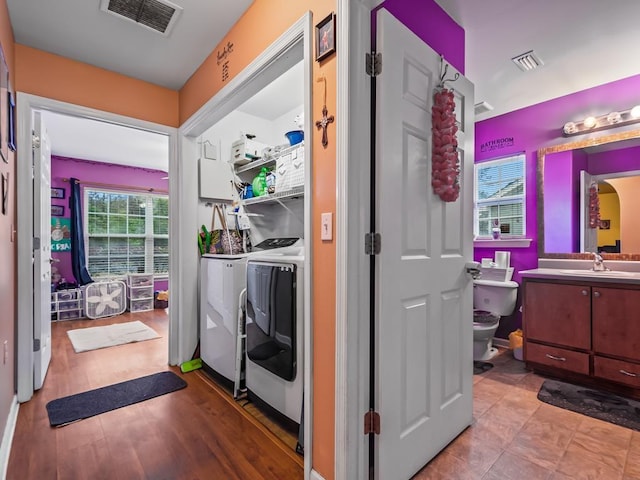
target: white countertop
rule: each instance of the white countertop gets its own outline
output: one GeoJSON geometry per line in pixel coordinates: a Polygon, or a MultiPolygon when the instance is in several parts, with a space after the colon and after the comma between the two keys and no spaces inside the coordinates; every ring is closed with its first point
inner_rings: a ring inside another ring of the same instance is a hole
{"type": "Polygon", "coordinates": [[[592,271],[588,267],[574,266],[574,268],[540,268],[520,271],[519,274],[525,278],[536,278],[562,280],[593,282],[594,281],[607,283],[630,284],[640,284],[640,272],[616,270],[612,264],[610,271],[592,271]]]}

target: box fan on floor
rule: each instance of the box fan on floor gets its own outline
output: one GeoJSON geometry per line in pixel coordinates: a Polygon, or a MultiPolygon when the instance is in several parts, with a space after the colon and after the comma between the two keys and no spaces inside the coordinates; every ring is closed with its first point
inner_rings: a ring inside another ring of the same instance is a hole
{"type": "Polygon", "coordinates": [[[127,305],[126,286],[123,281],[118,280],[116,281],[107,281],[97,282],[87,285],[85,295],[85,313],[87,317],[94,319],[108,317],[122,314],[125,310],[127,305]]]}

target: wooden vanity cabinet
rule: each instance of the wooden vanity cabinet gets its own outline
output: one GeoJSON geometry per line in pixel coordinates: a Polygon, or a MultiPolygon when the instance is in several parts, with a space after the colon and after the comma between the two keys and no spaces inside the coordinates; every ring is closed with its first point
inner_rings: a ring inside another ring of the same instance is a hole
{"type": "Polygon", "coordinates": [[[530,282],[526,282],[524,301],[524,310],[526,317],[526,334],[528,339],[580,349],[588,350],[591,346],[591,326],[589,321],[591,310],[591,291],[589,286],[530,282]]]}
{"type": "Polygon", "coordinates": [[[632,290],[620,288],[593,287],[592,298],[592,321],[593,349],[596,354],[610,355],[640,361],[640,290],[632,290]]]}
{"type": "Polygon", "coordinates": [[[536,278],[524,278],[523,312],[524,352],[526,364],[535,370],[573,380],[583,380],[595,386],[628,388],[619,393],[628,393],[636,397],[640,395],[640,288],[635,286],[617,284],[610,286],[582,281],[557,280],[553,281],[536,278]]]}

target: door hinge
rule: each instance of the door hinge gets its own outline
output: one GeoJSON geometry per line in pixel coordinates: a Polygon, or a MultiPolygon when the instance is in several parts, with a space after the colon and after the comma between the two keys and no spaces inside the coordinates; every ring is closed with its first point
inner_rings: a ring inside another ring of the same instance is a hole
{"type": "Polygon", "coordinates": [[[366,233],[365,236],[365,255],[376,255],[380,254],[381,250],[381,235],[377,233],[366,233]]]}
{"type": "Polygon", "coordinates": [[[381,53],[377,53],[366,53],[366,71],[367,75],[372,76],[376,76],[380,74],[382,70],[382,60],[381,53]]]}
{"type": "Polygon", "coordinates": [[[40,237],[34,237],[33,240],[33,250],[40,250],[41,246],[41,241],[40,237]]]}
{"type": "Polygon", "coordinates": [[[40,147],[40,137],[34,134],[33,136],[32,134],[32,149],[34,149],[34,150],[39,147],[40,147]]]}
{"type": "Polygon", "coordinates": [[[380,416],[377,412],[373,410],[369,410],[364,416],[364,434],[367,435],[373,433],[379,436],[380,432],[380,416]]]}
{"type": "Polygon", "coordinates": [[[36,352],[40,351],[41,345],[40,339],[35,339],[34,337],[33,350],[35,352],[36,352]]]}

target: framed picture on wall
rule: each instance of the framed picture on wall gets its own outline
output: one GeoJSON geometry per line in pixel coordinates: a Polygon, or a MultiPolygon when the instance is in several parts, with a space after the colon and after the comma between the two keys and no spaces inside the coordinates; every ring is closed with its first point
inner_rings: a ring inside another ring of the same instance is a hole
{"type": "Polygon", "coordinates": [[[336,51],[336,46],[335,23],[336,17],[333,12],[315,26],[316,59],[316,61],[320,61],[328,57],[336,51]]]}
{"type": "Polygon", "coordinates": [[[1,186],[0,190],[1,198],[1,213],[5,216],[8,212],[9,186],[9,172],[1,173],[1,186]]]}
{"type": "Polygon", "coordinates": [[[66,198],[65,197],[65,189],[63,188],[51,188],[51,198],[62,199],[66,198]]]}
{"type": "Polygon", "coordinates": [[[8,106],[9,72],[5,60],[4,53],[0,46],[0,155],[5,163],[8,163],[8,106]]]}
{"type": "Polygon", "coordinates": [[[64,212],[65,208],[64,206],[52,205],[51,208],[51,215],[61,217],[59,216],[64,216],[64,212]]]}
{"type": "Polygon", "coordinates": [[[7,104],[8,128],[8,133],[7,142],[9,150],[16,151],[15,126],[15,100],[13,90],[12,92],[10,81],[9,86],[7,94],[8,100],[7,104]]]}

